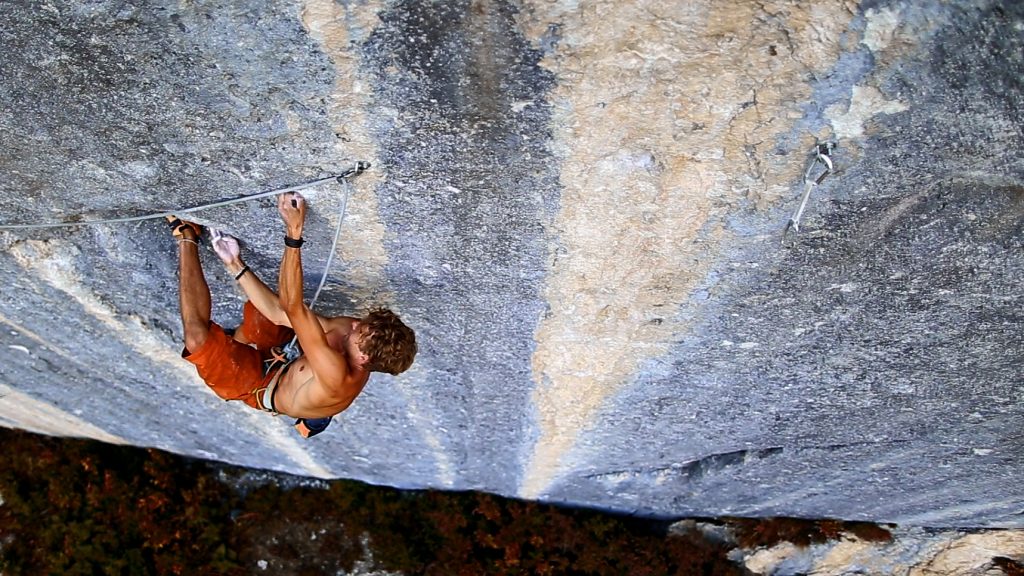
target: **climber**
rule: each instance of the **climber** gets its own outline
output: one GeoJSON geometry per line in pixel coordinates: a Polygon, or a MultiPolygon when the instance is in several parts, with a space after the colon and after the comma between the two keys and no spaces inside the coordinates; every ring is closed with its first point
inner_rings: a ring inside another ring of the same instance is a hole
{"type": "Polygon", "coordinates": [[[284,254],[279,274],[279,296],[269,289],[242,260],[237,239],[213,231],[212,248],[246,293],[242,324],[231,333],[211,321],[211,294],[202,270],[198,250],[201,228],[197,224],[172,217],[167,218],[179,245],[179,298],[185,341],[182,356],[197,367],[198,374],[224,400],[239,400],[256,409],[297,418],[296,426],[306,438],[321,432],[331,417],[345,410],[365,387],[371,371],[398,374],[410,368],[417,350],[414,333],[390,309],[374,308],[363,318],[318,316],[303,302],[303,278],[300,252],[306,208],[305,200],[297,192],[278,195],[278,208],[286,229],[284,254]],[[291,360],[280,350],[295,334],[302,353],[291,360]]]}

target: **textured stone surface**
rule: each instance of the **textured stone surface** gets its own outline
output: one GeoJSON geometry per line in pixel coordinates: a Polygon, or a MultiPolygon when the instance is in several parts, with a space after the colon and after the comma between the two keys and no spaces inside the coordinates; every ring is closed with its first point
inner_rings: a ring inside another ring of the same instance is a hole
{"type": "Polygon", "coordinates": [[[864,541],[848,533],[838,540],[802,548],[786,542],[771,547],[752,550],[737,548],[730,552],[730,557],[741,563],[754,574],[761,576],[794,576],[810,574],[817,576],[839,576],[851,574],[904,574],[910,576],[946,575],[951,576],[998,576],[1009,573],[1000,567],[1000,560],[1018,561],[1024,554],[1024,539],[1020,530],[1004,530],[969,532],[950,530],[926,530],[918,528],[896,530],[891,541],[885,543],[864,541]]]}
{"type": "MultiPolygon", "coordinates": [[[[378,302],[394,307],[418,332],[422,351],[412,370],[398,378],[378,377],[328,434],[304,442],[281,420],[217,400],[180,359],[174,246],[160,222],[0,233],[0,273],[8,286],[0,298],[0,423],[50,433],[83,435],[313,476],[342,476],[401,486],[466,488],[650,514],[835,516],[923,525],[1023,526],[1022,491],[1024,224],[1021,97],[1023,10],[1012,3],[966,2],[586,2],[467,0],[447,3],[283,1],[222,6],[175,3],[0,3],[0,148],[2,224],[129,216],[189,206],[312,180],[366,159],[375,167],[356,181],[337,258],[318,310],[351,314],[378,302]],[[800,234],[781,243],[781,232],[803,189],[801,178],[813,143],[835,138],[837,171],[813,192],[800,234]]],[[[280,251],[280,227],[272,203],[264,200],[203,212],[197,218],[241,236],[250,265],[273,284],[280,251]]],[[[305,257],[308,294],[319,279],[342,202],[338,185],[314,190],[305,257]]],[[[240,317],[240,295],[211,254],[205,254],[217,322],[232,326],[240,317]]]]}

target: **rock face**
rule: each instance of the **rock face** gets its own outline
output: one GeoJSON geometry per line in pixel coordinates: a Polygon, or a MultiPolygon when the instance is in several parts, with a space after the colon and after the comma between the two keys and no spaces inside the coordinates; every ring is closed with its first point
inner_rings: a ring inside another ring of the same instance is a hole
{"type": "Polygon", "coordinates": [[[845,534],[838,540],[802,547],[786,542],[767,548],[752,550],[734,548],[729,555],[752,573],[761,576],[795,576],[809,574],[820,576],[840,576],[852,574],[905,574],[909,576],[927,576],[935,574],[945,574],[961,576],[999,576],[1019,570],[1019,564],[1012,559],[1024,556],[1024,541],[1019,530],[999,530],[968,532],[950,529],[939,530],[915,527],[895,530],[891,541],[883,542],[865,541],[851,534],[845,534]]]}
{"type": "MultiPolygon", "coordinates": [[[[421,350],[413,369],[397,378],[375,375],[363,396],[325,434],[306,442],[286,421],[218,400],[182,360],[174,244],[161,221],[0,231],[1,423],[18,428],[148,446],[250,466],[324,477],[341,476],[397,486],[472,489],[657,515],[827,516],[933,526],[1024,527],[1021,450],[1024,446],[1024,162],[1021,158],[1024,7],[1011,2],[687,2],[567,2],[472,0],[440,3],[312,0],[210,6],[152,1],[0,4],[0,148],[2,225],[97,220],[173,210],[314,180],[366,159],[374,169],[355,180],[338,251],[317,311],[353,315],[376,303],[393,307],[417,332],[421,350]],[[835,141],[835,171],[813,189],[799,233],[781,234],[804,189],[803,174],[817,141],[835,141]]],[[[238,235],[252,269],[274,285],[282,229],[271,200],[258,200],[196,213],[196,219],[238,235]]],[[[308,295],[321,277],[345,194],[339,185],[313,188],[304,259],[308,295]]],[[[203,254],[217,322],[230,327],[240,321],[241,295],[211,253],[203,254]]]]}

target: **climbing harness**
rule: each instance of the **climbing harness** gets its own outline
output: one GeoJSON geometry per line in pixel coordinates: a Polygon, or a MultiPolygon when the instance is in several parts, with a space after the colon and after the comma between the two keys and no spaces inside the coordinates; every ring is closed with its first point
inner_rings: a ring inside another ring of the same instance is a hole
{"type": "Polygon", "coordinates": [[[113,224],[135,222],[197,212],[214,208],[236,204],[285,193],[298,191],[310,188],[332,181],[336,181],[344,185],[350,177],[360,174],[370,167],[370,162],[357,161],[353,167],[347,169],[339,174],[307,182],[297,185],[243,196],[236,198],[195,206],[138,216],[95,220],[81,220],[47,223],[27,224],[0,224],[0,230],[13,230],[67,228],[88,225],[113,224]]]}
{"type": "Polygon", "coordinates": [[[289,360],[285,360],[282,355],[275,354],[279,348],[274,348],[275,355],[265,361],[264,373],[264,377],[268,376],[271,372],[275,372],[264,388],[255,391],[258,407],[263,411],[268,412],[274,415],[278,415],[274,401],[277,385],[284,374],[294,359],[289,360]]]}
{"type": "Polygon", "coordinates": [[[803,180],[805,187],[799,206],[787,223],[783,233],[783,242],[791,228],[795,234],[799,232],[799,224],[808,201],[812,189],[818,185],[830,174],[834,171],[834,165],[830,155],[837,145],[833,142],[816,143],[812,158],[805,172],[803,180]],[[817,177],[811,177],[819,163],[825,168],[817,177]]]}

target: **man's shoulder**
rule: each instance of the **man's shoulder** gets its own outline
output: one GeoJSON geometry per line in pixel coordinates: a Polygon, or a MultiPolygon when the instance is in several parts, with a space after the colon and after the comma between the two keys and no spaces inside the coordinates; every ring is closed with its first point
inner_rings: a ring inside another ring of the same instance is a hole
{"type": "Polygon", "coordinates": [[[330,328],[347,327],[351,325],[351,323],[359,319],[347,316],[334,316],[332,317],[322,317],[324,326],[330,328]]]}

